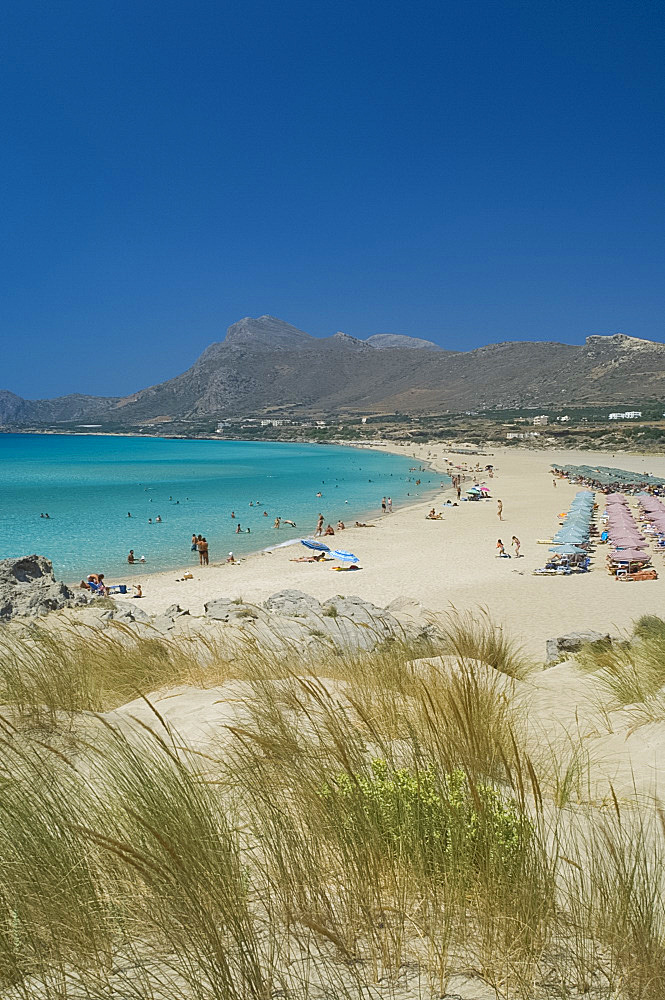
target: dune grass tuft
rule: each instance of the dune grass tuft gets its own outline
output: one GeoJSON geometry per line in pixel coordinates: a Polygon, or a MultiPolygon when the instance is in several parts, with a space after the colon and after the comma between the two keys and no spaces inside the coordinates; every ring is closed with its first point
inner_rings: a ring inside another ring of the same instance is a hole
{"type": "MultiPolygon", "coordinates": [[[[522,702],[514,696],[526,665],[516,646],[482,614],[451,620],[443,643],[392,641],[369,653],[260,647],[250,638],[232,649],[116,630],[52,634],[41,628],[0,634],[0,679],[6,711],[0,718],[0,1000],[166,1000],[359,1000],[454,995],[451,977],[466,976],[465,992],[507,1000],[662,1000],[665,975],[665,820],[658,809],[625,801],[603,810],[575,801],[592,765],[582,746],[554,784],[549,764],[532,759],[526,748],[522,702]],[[148,714],[94,715],[144,693],[177,683],[216,684],[231,677],[245,681],[238,720],[204,744],[192,745],[164,722],[155,700],[147,699],[148,714]],[[76,741],[59,738],[76,727],[82,709],[89,713],[76,741]],[[50,730],[23,725],[47,721],[50,730]]],[[[608,671],[613,657],[625,672],[629,652],[644,688],[644,664],[658,655],[659,625],[640,623],[630,646],[594,651],[596,671],[608,671]]]]}

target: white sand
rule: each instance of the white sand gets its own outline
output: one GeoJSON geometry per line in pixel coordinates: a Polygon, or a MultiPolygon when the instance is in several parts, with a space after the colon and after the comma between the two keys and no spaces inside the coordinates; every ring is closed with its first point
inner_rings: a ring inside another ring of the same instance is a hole
{"type": "MultiPolygon", "coordinates": [[[[544,644],[547,637],[582,628],[605,630],[625,627],[644,613],[665,613],[665,557],[659,552],[653,559],[661,578],[656,581],[620,583],[606,573],[604,547],[598,547],[591,573],[563,578],[536,578],[531,571],[544,564],[548,546],[536,542],[551,537],[558,527],[557,513],[566,510],[577,489],[560,480],[554,489],[549,469],[551,463],[597,464],[646,471],[665,477],[665,457],[583,452],[534,451],[498,449],[491,456],[474,456],[472,460],[496,465],[495,479],[487,481],[495,499],[445,510],[442,522],[424,519],[432,503],[421,502],[374,520],[375,529],[349,528],[324,541],[359,555],[362,572],[333,572],[332,563],[316,564],[294,563],[289,560],[306,552],[300,545],[250,557],[237,566],[191,567],[195,579],[176,583],[177,571],[142,576],[145,597],[139,606],[154,614],[175,603],[200,616],[204,603],[220,596],[259,602],[280,589],[300,589],[323,600],[337,594],[357,595],[382,607],[399,597],[415,598],[436,612],[453,605],[461,609],[480,605],[488,608],[498,622],[523,640],[530,654],[544,659],[544,644]],[[523,558],[498,559],[495,544],[500,536],[509,552],[513,533],[521,539],[523,558]],[[504,523],[498,521],[496,497],[504,501],[504,523]]],[[[429,460],[441,471],[446,457],[458,464],[467,460],[438,446],[389,446],[390,450],[429,460]]],[[[275,532],[275,543],[290,537],[285,531],[275,532]]]]}

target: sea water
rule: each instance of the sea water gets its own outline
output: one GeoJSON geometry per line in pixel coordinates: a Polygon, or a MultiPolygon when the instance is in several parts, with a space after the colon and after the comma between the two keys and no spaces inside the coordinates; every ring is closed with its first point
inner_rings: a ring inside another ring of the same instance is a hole
{"type": "MultiPolygon", "coordinates": [[[[198,556],[190,550],[192,533],[202,534],[208,539],[211,562],[223,561],[231,551],[240,556],[293,538],[312,536],[320,512],[335,528],[339,519],[349,523],[381,514],[381,497],[392,497],[393,509],[423,497],[447,478],[429,471],[413,471],[414,459],[370,450],[323,445],[80,435],[0,434],[0,559],[35,553],[51,558],[56,576],[72,583],[91,572],[103,572],[110,578],[198,564],[198,556]],[[145,555],[145,567],[128,567],[127,554],[132,548],[137,559],[145,555]],[[272,527],[276,517],[291,519],[297,526],[272,527]]],[[[332,543],[346,550],[343,534],[336,533],[332,543]]]]}

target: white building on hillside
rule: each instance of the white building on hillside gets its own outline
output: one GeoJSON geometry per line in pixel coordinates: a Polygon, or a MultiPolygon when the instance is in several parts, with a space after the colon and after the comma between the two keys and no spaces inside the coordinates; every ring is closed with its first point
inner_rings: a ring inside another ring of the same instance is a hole
{"type": "Polygon", "coordinates": [[[609,420],[615,420],[638,419],[642,417],[642,411],[627,411],[623,412],[617,412],[609,414],[609,420]]]}

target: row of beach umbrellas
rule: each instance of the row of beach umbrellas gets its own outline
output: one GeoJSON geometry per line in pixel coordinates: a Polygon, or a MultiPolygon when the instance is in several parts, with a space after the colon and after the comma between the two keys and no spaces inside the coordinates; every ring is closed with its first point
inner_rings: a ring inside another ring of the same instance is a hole
{"type": "Polygon", "coordinates": [[[566,556],[583,556],[590,539],[590,528],[594,505],[594,493],[587,490],[577,492],[565,517],[564,523],[553,537],[553,543],[549,551],[566,556]]]}
{"type": "Polygon", "coordinates": [[[659,535],[665,535],[665,505],[662,500],[647,493],[639,494],[639,504],[645,519],[649,521],[659,535]]]}
{"type": "Polygon", "coordinates": [[[610,558],[613,562],[646,563],[650,560],[644,535],[639,531],[625,497],[619,493],[613,493],[608,496],[606,506],[607,529],[613,548],[610,554],[610,558]]]}
{"type": "Polygon", "coordinates": [[[566,466],[563,470],[568,477],[585,479],[605,485],[615,484],[629,486],[640,485],[661,486],[665,485],[665,479],[647,474],[610,467],[582,465],[578,466],[566,466]]]}

